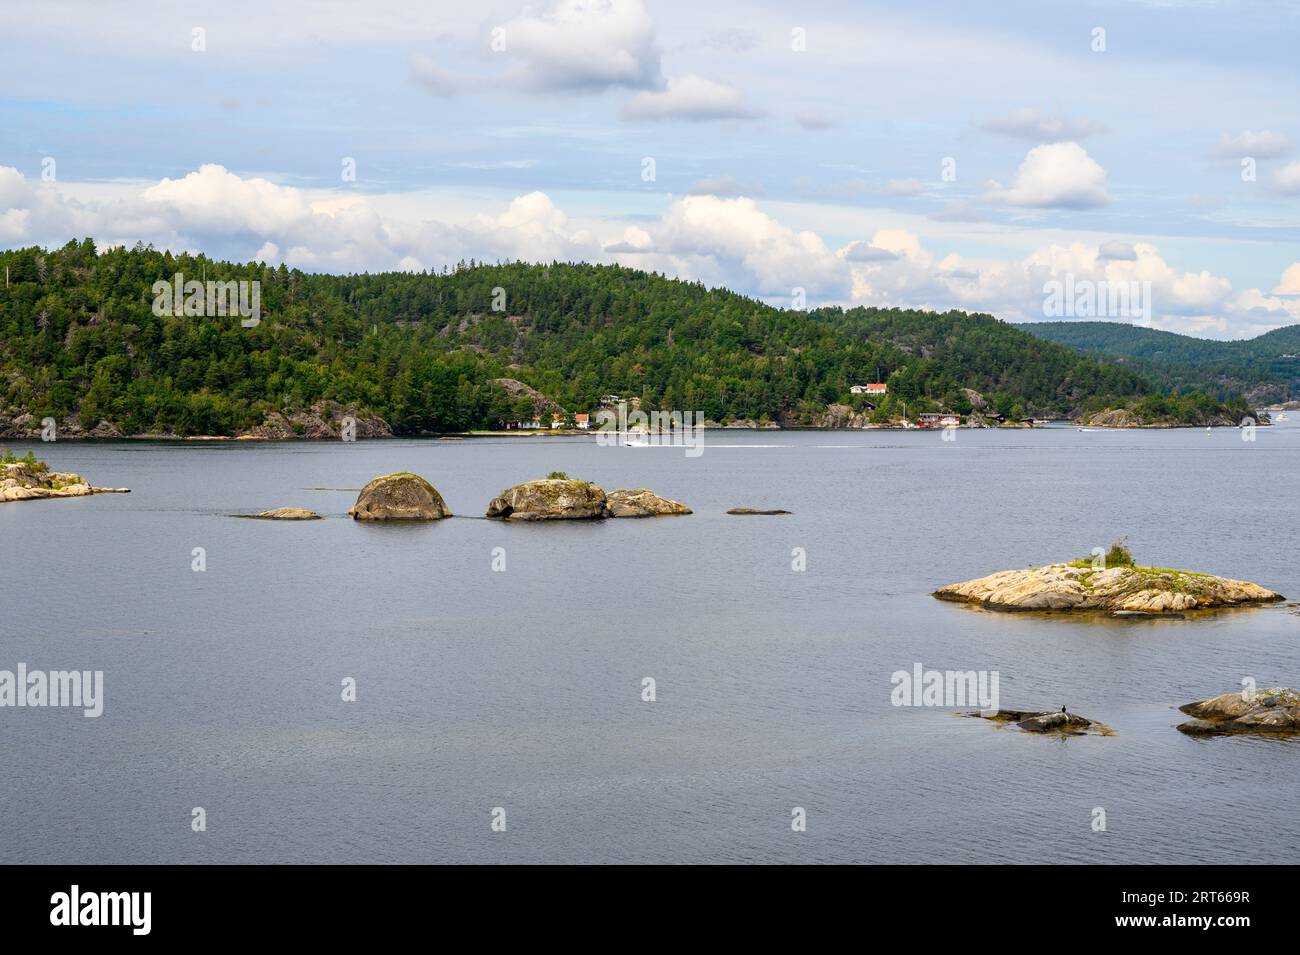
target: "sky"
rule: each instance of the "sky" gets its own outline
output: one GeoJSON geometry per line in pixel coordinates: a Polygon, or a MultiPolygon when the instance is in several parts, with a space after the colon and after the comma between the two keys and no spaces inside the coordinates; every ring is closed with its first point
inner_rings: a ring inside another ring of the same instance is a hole
{"type": "Polygon", "coordinates": [[[74,238],[184,250],[326,272],[440,269],[466,259],[611,262],[730,288],[779,306],[866,305],[981,311],[1015,322],[1074,317],[1120,320],[1211,338],[1241,338],[1300,321],[1300,0],[1042,0],[784,3],[656,0],[206,2],[131,0],[5,0],[0,48],[0,247],[58,246],[74,238]],[[1051,283],[1096,290],[1099,304],[1062,316],[1051,283]],[[1116,311],[1106,288],[1131,287],[1146,307],[1116,311]]]}

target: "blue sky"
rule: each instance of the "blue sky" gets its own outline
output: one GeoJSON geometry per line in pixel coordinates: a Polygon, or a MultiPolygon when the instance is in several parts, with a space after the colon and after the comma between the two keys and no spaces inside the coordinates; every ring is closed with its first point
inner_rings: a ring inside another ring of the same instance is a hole
{"type": "Polygon", "coordinates": [[[1149,282],[1152,325],[1202,335],[1239,338],[1300,320],[1300,91],[1294,55],[1300,16],[1297,3],[1136,2],[690,3],[622,0],[462,3],[427,2],[201,3],[9,0],[0,70],[0,245],[59,244],[74,236],[190,249],[331,271],[438,268],[463,258],[585,259],[637,266],[731,287],[781,305],[834,303],[977,309],[1016,321],[1043,319],[1044,282],[1149,282]]]}

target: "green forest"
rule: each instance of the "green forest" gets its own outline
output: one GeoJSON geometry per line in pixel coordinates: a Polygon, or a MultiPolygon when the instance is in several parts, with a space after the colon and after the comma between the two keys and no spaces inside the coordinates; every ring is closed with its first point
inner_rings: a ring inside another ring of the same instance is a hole
{"type": "Polygon", "coordinates": [[[20,415],[112,423],[124,434],[233,435],[261,423],[269,412],[293,413],[326,399],[382,417],[396,434],[463,432],[533,415],[533,402],[493,383],[507,377],[529,384],[570,411],[594,411],[602,394],[640,398],[644,410],[699,411],[714,421],[749,419],[812,425],[831,403],[842,403],[879,421],[927,411],[995,411],[1009,418],[1073,416],[1103,407],[1129,407],[1146,417],[1193,423],[1251,412],[1240,396],[1201,394],[1188,382],[1172,387],[1131,368],[1051,342],[987,315],[867,308],[785,311],[729,291],[615,266],[463,263],[441,272],[328,275],[254,263],[234,264],[140,246],[100,251],[89,238],[54,250],[28,248],[0,252],[6,283],[0,291],[0,435],[20,415]],[[180,272],[186,280],[259,281],[262,321],[244,328],[238,316],[155,315],[153,285],[180,272]],[[852,395],[852,384],[886,381],[885,399],[852,395]]]}

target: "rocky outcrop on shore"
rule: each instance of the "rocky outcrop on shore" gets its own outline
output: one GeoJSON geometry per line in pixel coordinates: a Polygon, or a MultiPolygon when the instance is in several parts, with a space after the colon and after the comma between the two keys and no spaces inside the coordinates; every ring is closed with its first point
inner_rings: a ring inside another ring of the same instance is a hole
{"type": "Polygon", "coordinates": [[[534,521],[567,519],[572,520],[600,519],[608,516],[606,493],[602,488],[584,481],[562,478],[553,478],[525,482],[506,489],[491,501],[486,512],[486,517],[511,520],[534,521]]]}
{"type": "Polygon", "coordinates": [[[79,475],[69,472],[49,471],[44,462],[19,462],[0,466],[0,502],[83,496],[107,493],[129,493],[129,488],[113,488],[92,486],[79,475]]]}
{"type": "Polygon", "coordinates": [[[497,378],[492,380],[492,384],[501,389],[513,400],[524,398],[530,402],[532,413],[539,417],[549,413],[564,412],[562,406],[538,390],[516,379],[508,378],[497,378]]]}
{"type": "Polygon", "coordinates": [[[1012,723],[1023,731],[1035,733],[1046,733],[1066,735],[1113,735],[1113,730],[1105,724],[1079,715],[1063,711],[1023,711],[1007,709],[999,709],[990,714],[980,711],[970,712],[968,716],[981,718],[1000,723],[1012,723]]]}
{"type": "Polygon", "coordinates": [[[778,430],[782,427],[776,422],[769,420],[741,419],[731,419],[724,423],[720,423],[706,420],[703,426],[707,429],[759,430],[778,430]]]}
{"type": "Polygon", "coordinates": [[[850,406],[833,402],[827,406],[824,413],[807,418],[804,426],[829,429],[863,429],[870,427],[869,412],[855,412],[850,406]]]}
{"type": "Polygon", "coordinates": [[[239,516],[251,519],[291,521],[312,520],[322,520],[321,515],[307,509],[294,507],[282,507],[253,514],[239,516]]]}
{"type": "Polygon", "coordinates": [[[451,513],[439,492],[425,479],[411,472],[399,472],[376,477],[363,487],[353,507],[347,514],[357,521],[428,521],[451,517],[451,513]]]}
{"type": "MultiPolygon", "coordinates": [[[[111,422],[102,420],[90,426],[84,425],[76,415],[60,419],[55,423],[57,439],[110,439],[123,437],[121,431],[111,422]]],[[[10,409],[0,415],[0,438],[28,439],[33,440],[42,438],[44,429],[43,420],[30,413],[16,409],[10,409]]]]}
{"type": "Polygon", "coordinates": [[[248,440],[335,439],[342,437],[345,421],[348,417],[355,423],[353,436],[357,439],[393,437],[388,424],[379,416],[331,401],[319,401],[306,410],[286,415],[280,412],[269,412],[262,423],[239,433],[238,438],[248,440]]]}
{"type": "Polygon", "coordinates": [[[1180,712],[1195,718],[1176,726],[1179,731],[1191,735],[1268,734],[1300,735],[1300,694],[1291,688],[1275,688],[1231,693],[1180,706],[1180,712]]]}
{"type": "Polygon", "coordinates": [[[608,516],[612,518],[632,518],[691,514],[692,510],[682,502],[663,498],[647,488],[619,489],[609,492],[607,496],[607,506],[608,516]]]}
{"type": "Polygon", "coordinates": [[[938,599],[975,604],[989,610],[1014,611],[1127,611],[1156,614],[1270,603],[1284,599],[1281,595],[1252,583],[1204,574],[1158,568],[1123,566],[1095,570],[1085,561],[1019,570],[1010,570],[940,588],[932,593],[938,599]]]}
{"type": "MultiPolygon", "coordinates": [[[[354,437],[358,439],[393,437],[390,426],[377,415],[332,401],[320,401],[305,410],[287,414],[276,411],[267,413],[262,423],[239,432],[234,437],[245,440],[338,439],[343,435],[344,419],[350,418],[355,422],[354,437]]],[[[92,426],[86,425],[75,415],[58,419],[55,425],[58,440],[135,438],[158,440],[214,440],[223,437],[218,435],[183,436],[170,432],[124,434],[114,422],[102,420],[92,426]]],[[[36,439],[42,437],[42,421],[30,413],[10,409],[0,415],[0,438],[36,439]]]]}

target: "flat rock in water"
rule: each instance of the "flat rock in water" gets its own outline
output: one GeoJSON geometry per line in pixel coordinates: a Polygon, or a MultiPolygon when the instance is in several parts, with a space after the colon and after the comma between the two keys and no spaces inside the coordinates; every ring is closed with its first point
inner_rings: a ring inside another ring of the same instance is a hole
{"type": "Polygon", "coordinates": [[[1006,709],[1000,709],[992,713],[975,711],[965,715],[1005,723],[1013,723],[1024,732],[1070,735],[1113,735],[1113,731],[1104,724],[1073,713],[1057,711],[1026,711],[1006,709]]]}
{"type": "Polygon", "coordinates": [[[251,519],[296,521],[294,520],[322,520],[321,515],[306,509],[294,507],[282,507],[250,515],[240,515],[251,519]]]}
{"type": "Polygon", "coordinates": [[[1003,572],[939,588],[932,595],[939,599],[976,604],[988,610],[1017,611],[1107,611],[1116,614],[1164,616],[1185,611],[1271,603],[1284,599],[1281,595],[1252,583],[1204,574],[1158,568],[1122,566],[1098,569],[1079,562],[1003,572]]]}
{"type": "Polygon", "coordinates": [[[666,499],[645,488],[619,489],[609,492],[607,496],[607,507],[609,516],[615,518],[631,518],[691,514],[691,509],[686,505],[677,501],[666,499]]]}
{"type": "Polygon", "coordinates": [[[728,510],[726,513],[730,515],[788,515],[793,513],[789,511],[781,509],[758,509],[743,507],[737,507],[728,510]]]}
{"type": "Polygon", "coordinates": [[[399,472],[375,478],[363,487],[354,505],[348,512],[349,516],[361,521],[423,521],[436,520],[452,516],[439,492],[423,478],[411,472],[399,472]]]}
{"type": "Polygon", "coordinates": [[[0,466],[0,502],[87,496],[94,494],[117,493],[129,493],[129,488],[111,488],[91,486],[81,476],[68,472],[49,471],[43,463],[33,464],[23,461],[16,463],[0,466]]]}
{"type": "Polygon", "coordinates": [[[1189,735],[1262,734],[1300,735],[1300,694],[1291,689],[1274,687],[1250,692],[1245,691],[1230,693],[1179,707],[1180,711],[1195,718],[1178,725],[1177,729],[1189,735]]]}

